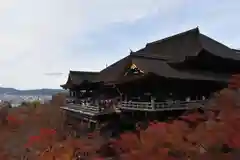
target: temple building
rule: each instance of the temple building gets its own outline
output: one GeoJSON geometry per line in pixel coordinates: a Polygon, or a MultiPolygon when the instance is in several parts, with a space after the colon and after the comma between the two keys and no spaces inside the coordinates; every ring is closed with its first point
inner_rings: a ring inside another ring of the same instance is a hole
{"type": "Polygon", "coordinates": [[[145,47],[135,52],[132,52],[127,56],[104,69],[99,72],[92,72],[70,71],[68,79],[66,83],[62,87],[69,90],[69,96],[73,99],[73,103],[81,104],[92,103],[88,106],[98,106],[107,101],[111,101],[111,104],[122,111],[130,110],[134,111],[155,111],[185,109],[182,104],[191,103],[200,103],[208,99],[212,93],[227,87],[228,82],[231,75],[240,73],[240,50],[232,49],[220,43],[201,33],[198,28],[194,28],[185,32],[153,42],[147,43],[145,47]]]}

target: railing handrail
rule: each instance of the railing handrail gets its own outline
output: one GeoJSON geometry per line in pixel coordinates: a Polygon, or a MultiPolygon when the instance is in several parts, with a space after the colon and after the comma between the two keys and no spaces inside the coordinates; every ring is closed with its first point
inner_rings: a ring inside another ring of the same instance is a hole
{"type": "MultiPolygon", "coordinates": [[[[155,101],[151,102],[147,101],[149,102],[127,101],[121,101],[117,108],[122,109],[128,109],[141,110],[156,111],[174,109],[195,108],[200,107],[198,106],[189,106],[189,104],[193,104],[197,103],[202,104],[206,102],[207,100],[207,99],[205,100],[199,100],[181,101],[180,100],[170,101],[157,102],[155,101]]],[[[106,108],[102,110],[102,106],[89,104],[77,104],[79,103],[72,104],[70,102],[69,106],[75,106],[79,107],[79,109],[96,113],[108,112],[114,109],[112,107],[108,108],[106,108]]]]}
{"type": "Polygon", "coordinates": [[[151,102],[144,102],[130,101],[122,101],[122,104],[140,104],[151,105],[151,102]]]}
{"type": "Polygon", "coordinates": [[[195,108],[193,107],[187,106],[188,104],[199,103],[201,104],[202,103],[207,101],[207,99],[205,100],[200,100],[182,101],[170,101],[158,102],[154,102],[153,104],[150,102],[144,102],[128,101],[124,101],[120,104],[123,104],[119,107],[123,109],[129,108],[127,109],[135,109],[144,110],[146,109],[151,110],[155,110],[172,109],[191,108],[195,108]]]}

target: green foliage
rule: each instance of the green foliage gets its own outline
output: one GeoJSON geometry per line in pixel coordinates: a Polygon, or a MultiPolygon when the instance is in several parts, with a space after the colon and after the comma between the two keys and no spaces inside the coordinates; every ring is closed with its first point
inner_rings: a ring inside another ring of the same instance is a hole
{"type": "Polygon", "coordinates": [[[32,106],[36,107],[40,105],[42,103],[38,100],[34,100],[34,101],[29,102],[23,101],[25,102],[22,102],[21,106],[32,106]]]}
{"type": "Polygon", "coordinates": [[[38,100],[36,100],[30,103],[35,106],[38,106],[42,103],[38,100]]]}

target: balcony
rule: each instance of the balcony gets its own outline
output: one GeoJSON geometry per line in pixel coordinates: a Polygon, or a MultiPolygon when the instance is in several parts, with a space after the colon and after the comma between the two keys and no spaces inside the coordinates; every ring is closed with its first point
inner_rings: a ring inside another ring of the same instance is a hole
{"type": "Polygon", "coordinates": [[[198,108],[202,108],[207,101],[208,100],[188,100],[190,99],[183,101],[173,101],[157,102],[153,100],[150,102],[127,101],[123,101],[117,105],[106,106],[102,106],[96,103],[84,103],[80,104],[80,100],[79,100],[72,98],[71,99],[67,99],[66,104],[65,106],[61,107],[62,109],[74,112],[80,113],[91,116],[95,116],[114,113],[118,113],[122,110],[149,111],[151,112],[156,111],[163,111],[184,110],[189,110],[198,108]]]}
{"type": "Polygon", "coordinates": [[[80,100],[79,100],[75,98],[69,98],[66,100],[66,104],[63,106],[61,108],[67,111],[70,111],[79,113],[91,116],[95,116],[107,114],[116,113],[120,112],[117,108],[117,106],[114,106],[104,107],[97,104],[89,103],[80,103],[80,100]]]}
{"type": "Polygon", "coordinates": [[[141,102],[131,101],[127,102],[125,101],[122,102],[119,108],[125,110],[130,110],[147,111],[165,111],[178,110],[182,110],[199,108],[203,107],[207,100],[192,100],[190,101],[175,101],[157,102],[153,102],[155,101],[149,102],[141,102]]]}

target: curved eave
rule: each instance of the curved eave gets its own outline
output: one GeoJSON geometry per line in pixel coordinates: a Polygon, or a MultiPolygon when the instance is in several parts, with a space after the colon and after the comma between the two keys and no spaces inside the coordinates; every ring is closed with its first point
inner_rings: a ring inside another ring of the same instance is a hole
{"type": "Polygon", "coordinates": [[[69,72],[68,78],[66,83],[62,85],[59,85],[64,89],[70,89],[73,85],[72,80],[69,72]]]}
{"type": "Polygon", "coordinates": [[[64,85],[60,85],[60,87],[66,90],[67,88],[68,90],[68,88],[67,84],[62,84],[64,85]]]}
{"type": "Polygon", "coordinates": [[[66,89],[70,89],[74,87],[74,85],[69,83],[67,83],[59,86],[63,87],[62,88],[66,90],[66,89]]]}

